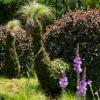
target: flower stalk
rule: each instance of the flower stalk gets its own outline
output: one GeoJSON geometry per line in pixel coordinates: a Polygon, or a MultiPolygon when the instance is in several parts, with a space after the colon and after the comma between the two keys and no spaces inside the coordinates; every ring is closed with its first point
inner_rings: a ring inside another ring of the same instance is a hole
{"type": "Polygon", "coordinates": [[[89,79],[88,84],[90,88],[90,90],[92,94],[93,98],[93,100],[95,100],[95,98],[92,86],[92,81],[90,80],[89,79]]]}
{"type": "Polygon", "coordinates": [[[59,80],[59,85],[62,90],[62,97],[61,95],[62,100],[65,100],[64,97],[65,90],[68,85],[68,79],[64,71],[62,74],[61,72],[61,76],[59,80]]]}
{"type": "Polygon", "coordinates": [[[95,95],[97,96],[97,100],[100,100],[100,98],[98,92],[96,90],[95,95]]]}

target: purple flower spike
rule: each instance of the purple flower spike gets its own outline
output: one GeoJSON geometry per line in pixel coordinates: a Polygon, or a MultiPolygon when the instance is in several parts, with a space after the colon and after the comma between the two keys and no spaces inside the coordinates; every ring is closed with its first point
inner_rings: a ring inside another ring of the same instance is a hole
{"type": "Polygon", "coordinates": [[[85,96],[86,95],[87,87],[87,82],[85,80],[81,80],[78,87],[77,86],[77,90],[80,95],[81,96],[85,96]]]}
{"type": "Polygon", "coordinates": [[[62,88],[60,89],[65,89],[68,85],[68,79],[65,73],[63,73],[60,78],[59,81],[59,86],[62,88]]]}
{"type": "Polygon", "coordinates": [[[81,57],[80,57],[78,53],[75,57],[74,62],[74,69],[77,73],[81,73],[82,71],[81,65],[82,65],[81,57]]]}

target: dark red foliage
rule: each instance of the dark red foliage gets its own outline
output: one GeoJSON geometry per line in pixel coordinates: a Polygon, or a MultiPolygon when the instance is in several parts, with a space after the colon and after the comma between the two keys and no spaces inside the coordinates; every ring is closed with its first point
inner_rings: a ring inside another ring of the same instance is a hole
{"type": "Polygon", "coordinates": [[[64,16],[63,15],[61,19],[55,20],[53,24],[49,26],[47,26],[46,31],[45,35],[46,34],[48,34],[55,31],[65,27],[67,23],[68,24],[72,22],[73,22],[73,26],[74,25],[78,22],[87,20],[87,22],[90,18],[94,23],[96,19],[96,22],[99,22],[100,24],[100,10],[98,9],[91,9],[93,10],[83,11],[78,11],[80,10],[73,12],[66,13],[64,16]]]}
{"type": "MultiPolygon", "coordinates": [[[[46,40],[46,46],[49,51],[50,52],[55,53],[51,55],[56,56],[58,56],[60,52],[62,49],[66,52],[68,50],[68,46],[70,49],[73,48],[71,52],[73,53],[75,46],[76,43],[79,42],[80,42],[80,44],[83,48],[84,49],[87,51],[87,50],[90,52],[85,52],[87,53],[91,53],[90,50],[90,47],[95,48],[94,46],[97,46],[98,42],[100,42],[100,11],[99,9],[95,9],[95,10],[84,11],[80,11],[72,12],[68,13],[63,16],[62,17],[61,19],[54,21],[54,23],[52,25],[48,26],[46,30],[47,30],[45,34],[46,40]],[[90,45],[89,44],[93,46],[87,46],[86,48],[86,45],[90,45]]],[[[60,56],[62,56],[64,52],[62,52],[60,56]]],[[[95,55],[97,55],[96,53],[95,55]]],[[[68,56],[67,54],[66,56],[68,56]]],[[[65,54],[64,55],[65,57],[65,54]]]]}
{"type": "Polygon", "coordinates": [[[61,19],[57,20],[55,20],[53,24],[47,27],[45,35],[45,42],[46,50],[48,51],[51,58],[52,59],[56,57],[62,57],[69,61],[73,61],[73,56],[75,55],[75,51],[76,45],[78,42],[80,45],[80,54],[83,59],[84,64],[87,68],[87,77],[94,81],[95,85],[100,84],[100,77],[97,76],[100,76],[100,41],[100,9],[91,9],[93,10],[83,11],[78,11],[66,13],[61,19]],[[96,79],[94,78],[97,77],[96,79]]]}

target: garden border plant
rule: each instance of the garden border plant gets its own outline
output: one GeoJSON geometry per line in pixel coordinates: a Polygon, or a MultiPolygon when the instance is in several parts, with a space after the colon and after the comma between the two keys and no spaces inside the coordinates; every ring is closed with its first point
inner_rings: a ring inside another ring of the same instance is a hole
{"type": "MultiPolygon", "coordinates": [[[[76,100],[86,100],[86,94],[88,86],[90,87],[90,90],[92,94],[92,100],[96,100],[96,98],[97,96],[97,100],[100,100],[100,99],[99,95],[97,91],[95,93],[93,90],[92,85],[92,81],[90,80],[86,80],[86,77],[84,77],[86,73],[83,73],[83,76],[79,75],[83,72],[81,71],[87,70],[85,68],[83,69],[81,68],[82,64],[82,58],[80,57],[79,48],[79,43],[77,43],[76,52],[75,57],[73,61],[74,64],[72,65],[74,66],[73,69],[76,73],[77,77],[77,81],[76,88],[77,89],[76,92],[76,100]],[[96,94],[96,97],[95,96],[96,94]]],[[[63,94],[65,90],[68,85],[68,83],[70,83],[68,80],[68,78],[65,73],[66,72],[62,72],[61,77],[59,79],[59,86],[61,87],[62,91],[63,94]]],[[[62,100],[64,100],[65,99],[62,95],[62,100]]]]}
{"type": "MultiPolygon", "coordinates": [[[[45,45],[47,52],[48,52],[51,59],[52,60],[56,58],[62,57],[63,58],[67,61],[71,63],[71,66],[73,61],[74,56],[73,56],[75,51],[74,51],[76,43],[79,42],[80,46],[80,49],[81,55],[83,58],[83,64],[85,61],[85,65],[84,65],[87,70],[86,71],[86,78],[94,81],[93,86],[93,87],[95,90],[99,89],[100,79],[100,77],[98,77],[97,76],[100,76],[99,70],[100,66],[100,61],[99,63],[100,57],[100,21],[100,9],[91,9],[87,11],[85,11],[77,10],[73,12],[74,11],[67,13],[59,19],[54,21],[54,23],[48,26],[47,29],[46,33],[44,34],[45,36],[45,45]],[[95,80],[95,77],[97,77],[97,78],[95,80]]],[[[70,79],[72,80],[70,88],[75,88],[75,79],[74,81],[75,75],[72,70],[70,73],[72,73],[71,74],[69,78],[70,79]]],[[[83,65],[82,66],[83,68],[83,65]]]]}

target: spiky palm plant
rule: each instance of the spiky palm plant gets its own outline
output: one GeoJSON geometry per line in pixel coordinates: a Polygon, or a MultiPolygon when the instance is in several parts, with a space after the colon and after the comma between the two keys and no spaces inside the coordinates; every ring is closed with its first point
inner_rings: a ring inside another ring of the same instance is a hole
{"type": "Polygon", "coordinates": [[[15,45],[16,39],[15,34],[16,32],[19,28],[21,24],[20,23],[18,20],[11,20],[13,21],[9,21],[7,25],[6,24],[7,30],[6,45],[5,50],[6,48],[5,53],[6,51],[6,57],[5,55],[6,59],[4,60],[6,60],[5,71],[9,77],[19,77],[20,71],[20,64],[17,53],[15,45]]]}
{"type": "Polygon", "coordinates": [[[42,19],[46,19],[51,20],[53,18],[53,14],[51,10],[52,9],[48,7],[37,3],[36,2],[32,2],[28,4],[24,6],[23,6],[19,12],[21,12],[23,17],[24,15],[27,19],[27,32],[32,35],[33,39],[33,43],[34,49],[33,47],[34,55],[34,67],[38,78],[42,87],[46,93],[47,94],[51,96],[55,96],[61,93],[61,90],[59,86],[58,85],[58,81],[60,73],[66,69],[64,65],[64,67],[61,67],[57,65],[52,63],[49,58],[47,54],[43,45],[43,37],[42,32],[43,28],[42,25],[42,21],[45,21],[42,19]]]}
{"type": "Polygon", "coordinates": [[[54,14],[52,13],[52,9],[51,8],[41,4],[37,3],[33,1],[34,2],[29,2],[31,3],[27,4],[21,8],[22,9],[17,12],[22,13],[22,17],[23,16],[28,20],[38,19],[39,21],[43,21],[44,18],[48,18],[48,20],[52,20],[54,18],[54,14]]]}
{"type": "Polygon", "coordinates": [[[52,8],[46,6],[35,2],[36,1],[30,2],[28,2],[30,3],[23,6],[22,7],[22,8],[17,12],[22,14],[20,15],[25,18],[27,20],[26,27],[28,31],[28,33],[32,32],[33,28],[32,26],[34,25],[34,21],[36,20],[40,20],[39,21],[42,25],[42,26],[46,27],[43,25],[45,25],[51,21],[55,18],[54,14],[52,12],[52,8]]]}
{"type": "Polygon", "coordinates": [[[7,26],[7,29],[12,30],[13,30],[17,31],[21,26],[21,25],[20,21],[15,19],[16,20],[12,20],[8,22],[6,26],[7,26]]]}

